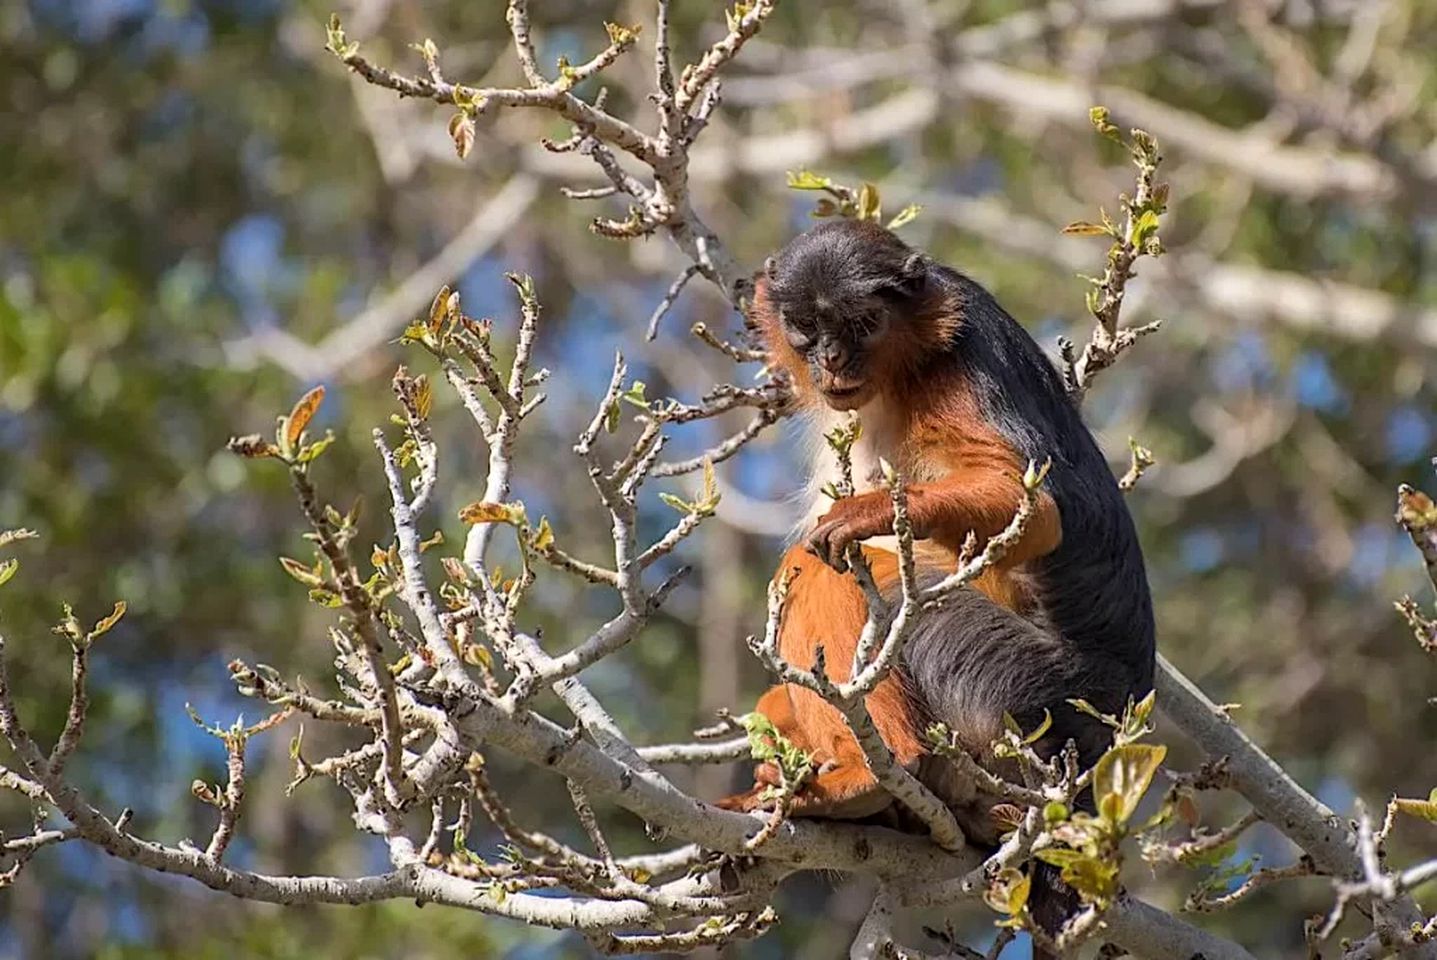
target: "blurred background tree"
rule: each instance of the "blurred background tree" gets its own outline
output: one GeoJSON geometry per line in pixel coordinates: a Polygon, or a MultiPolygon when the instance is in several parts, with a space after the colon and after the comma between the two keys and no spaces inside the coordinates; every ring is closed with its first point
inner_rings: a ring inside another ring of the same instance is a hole
{"type": "MultiPolygon", "coordinates": [[[[1132,495],[1158,606],[1160,648],[1219,700],[1240,702],[1243,726],[1336,810],[1437,784],[1432,667],[1389,606],[1422,577],[1389,513],[1398,481],[1426,479],[1437,423],[1437,4],[1426,0],[1111,0],[1043,5],[996,0],[787,5],[737,62],[694,164],[696,204],[748,270],[807,221],[811,197],[785,191],[783,171],[805,167],[881,185],[889,206],[924,205],[905,236],[985,283],[1045,343],[1086,330],[1077,270],[1099,271],[1102,246],[1058,232],[1129,182],[1122,155],[1091,137],[1086,107],[1105,102],[1119,124],[1146,126],[1164,143],[1175,202],[1163,232],[1171,255],[1143,269],[1127,318],[1167,322],[1094,391],[1087,415],[1120,471],[1134,435],[1160,460],[1132,495]]],[[[179,837],[207,830],[187,783],[217,776],[224,756],[183,714],[187,700],[209,719],[243,711],[222,665],[237,653],[322,677],[330,656],[317,613],[273,558],[302,551],[291,496],[279,472],[249,471],[222,450],[226,436],[258,430],[314,381],[331,389],[325,420],[341,434],[320,473],[335,483],[376,482],[367,430],[388,415],[386,379],[402,355],[388,343],[446,281],[456,281],[470,313],[514,314],[504,270],[533,273],[547,308],[539,361],[561,372],[521,459],[556,464],[524,498],[563,525],[567,503],[587,503],[583,476],[560,461],[620,338],[642,327],[685,261],[661,239],[616,244],[585,229],[596,212],[623,218],[622,204],[566,201],[558,186],[593,181],[590,164],[538,149],[537,137],[568,135],[547,113],[483,118],[467,162],[456,157],[443,110],[365,86],[323,51],[326,6],[243,0],[16,0],[0,12],[0,525],[31,525],[47,539],[5,597],[23,707],[48,732],[63,722],[66,659],[44,645],[63,599],[94,620],[123,596],[130,610],[97,656],[93,734],[74,769],[99,800],[136,806],[140,829],[179,837]]],[[[0,957],[588,956],[580,940],[467,915],[423,916],[403,904],[284,911],[233,901],[66,846],[44,857],[0,901],[0,957]]],[[[690,551],[699,571],[640,644],[589,677],[626,728],[654,741],[681,738],[723,706],[745,711],[765,680],[740,641],[761,622],[761,590],[793,513],[783,500],[801,469],[780,428],[726,470],[722,518],[690,551]]],[[[237,862],[261,869],[354,871],[383,858],[317,786],[281,803],[289,765],[279,736],[264,743],[237,862]]],[[[407,44],[434,36],[450,76],[498,84],[519,76],[497,4],[360,0],[341,9],[350,34],[387,62],[405,62],[407,44]]],[[[784,889],[784,924],[743,955],[827,958],[842,953],[868,901],[844,886],[809,877],[784,889]]],[[[684,290],[656,340],[630,362],[654,392],[690,396],[707,382],[687,327],[732,325],[724,302],[699,280],[684,290]]],[[[1298,918],[1331,903],[1326,883],[1286,884],[1213,921],[1263,956],[1300,956],[1298,918]]],[[[534,2],[541,64],[598,47],[602,21],[648,22],[648,3],[534,2]]],[[[689,56],[723,27],[718,5],[678,0],[674,42],[689,56]]],[[[646,58],[628,58],[604,74],[618,110],[647,89],[646,58]]],[[[544,596],[553,617],[603,614],[561,581],[544,596]]],[[[1394,839],[1403,855],[1437,850],[1429,828],[1405,822],[1394,839]]],[[[558,814],[565,799],[527,772],[529,808],[558,814]]],[[[1276,833],[1254,831],[1240,854],[1288,855],[1276,833]]],[[[444,412],[450,458],[483,455],[444,412]]],[[[727,792],[729,770],[695,773],[706,796],[727,792]]],[[[1190,875],[1163,880],[1175,906],[1190,875]]]]}

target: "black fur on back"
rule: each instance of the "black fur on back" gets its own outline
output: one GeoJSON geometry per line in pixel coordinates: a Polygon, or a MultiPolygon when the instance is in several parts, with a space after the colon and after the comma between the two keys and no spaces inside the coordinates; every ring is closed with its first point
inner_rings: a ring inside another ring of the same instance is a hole
{"type": "Polygon", "coordinates": [[[1062,523],[1062,544],[1052,553],[1030,564],[1042,605],[1042,623],[1030,623],[973,591],[938,613],[925,617],[905,648],[905,660],[915,686],[937,719],[964,723],[1008,712],[1026,726],[1037,724],[1046,708],[1054,715],[1053,748],[1074,735],[1091,763],[1104,746],[1090,735],[1087,720],[1064,702],[1080,696],[1106,712],[1120,712],[1128,697],[1142,697],[1152,687],[1154,666],[1154,621],[1142,554],[1131,518],[1113,475],[1056,369],[1029,334],[977,283],[946,267],[931,266],[928,281],[956,300],[962,320],[948,350],[930,361],[959,368],[975,392],[989,421],[1023,456],[1038,462],[1052,458],[1045,488],[1056,502],[1062,523]]]}
{"type": "MultiPolygon", "coordinates": [[[[1094,764],[1111,743],[1111,730],[1067,703],[1080,697],[1106,713],[1119,714],[1128,700],[1145,696],[1153,683],[1155,640],[1150,593],[1135,528],[1113,474],[1055,368],[1030,335],[981,286],[951,269],[932,265],[928,282],[956,301],[962,318],[949,348],[930,362],[959,368],[977,396],[987,419],[1025,458],[1053,462],[1045,486],[1060,511],[1063,538],[1058,550],[1031,563],[1042,612],[1029,620],[967,587],[943,608],[921,617],[903,649],[906,674],[913,692],[933,719],[944,722],[976,756],[985,756],[1006,711],[1026,730],[1034,729],[1049,710],[1054,724],[1036,746],[1046,757],[1074,739],[1084,766],[1094,764]]],[[[1055,868],[1035,862],[1030,906],[1038,923],[1052,935],[1080,906],[1076,893],[1060,880],[1055,868]]],[[[981,808],[963,825],[975,839],[993,827],[981,808]]],[[[1092,798],[1083,796],[1078,805],[1092,810],[1092,798]]]]}

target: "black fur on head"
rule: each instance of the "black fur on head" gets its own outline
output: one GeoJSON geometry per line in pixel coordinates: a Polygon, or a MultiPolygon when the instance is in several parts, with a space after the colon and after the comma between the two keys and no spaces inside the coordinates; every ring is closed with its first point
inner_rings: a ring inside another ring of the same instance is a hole
{"type": "Polygon", "coordinates": [[[809,366],[811,378],[830,406],[841,409],[857,408],[870,396],[870,351],[891,333],[912,322],[916,309],[927,294],[930,261],[888,230],[873,222],[836,218],[821,223],[797,237],[765,263],[768,295],[776,310],[784,338],[809,366]]]}

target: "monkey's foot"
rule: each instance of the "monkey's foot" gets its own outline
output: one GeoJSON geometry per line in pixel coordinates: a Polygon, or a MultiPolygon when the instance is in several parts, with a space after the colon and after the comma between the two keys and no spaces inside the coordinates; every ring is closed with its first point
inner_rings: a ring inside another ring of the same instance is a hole
{"type": "MultiPolygon", "coordinates": [[[[882,789],[865,766],[837,765],[823,769],[797,792],[791,801],[790,812],[792,816],[840,819],[860,819],[879,813],[893,803],[890,795],[882,789]]],[[[723,809],[744,812],[772,811],[777,801],[778,771],[770,764],[761,764],[755,771],[755,785],[750,790],[719,800],[716,805],[723,809]]]]}

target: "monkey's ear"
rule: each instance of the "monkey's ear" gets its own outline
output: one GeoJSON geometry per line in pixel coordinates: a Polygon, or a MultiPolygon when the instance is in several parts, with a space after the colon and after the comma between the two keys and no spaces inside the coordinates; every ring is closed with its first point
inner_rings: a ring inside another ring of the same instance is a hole
{"type": "Polygon", "coordinates": [[[914,252],[906,258],[891,282],[885,286],[885,292],[904,298],[912,298],[922,293],[927,283],[929,266],[929,258],[922,253],[914,252]]]}
{"type": "Polygon", "coordinates": [[[777,262],[775,258],[770,256],[764,261],[764,274],[770,278],[773,278],[777,267],[777,262]]]}

